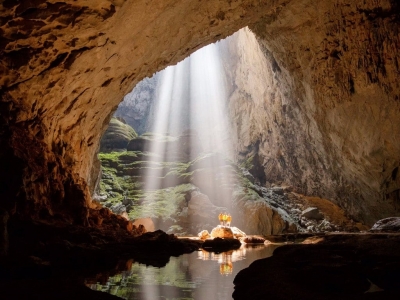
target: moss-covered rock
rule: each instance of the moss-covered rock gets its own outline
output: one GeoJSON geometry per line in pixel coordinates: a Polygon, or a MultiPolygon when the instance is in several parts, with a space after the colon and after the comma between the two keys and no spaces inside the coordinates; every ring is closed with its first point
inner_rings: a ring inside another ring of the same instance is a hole
{"type": "Polygon", "coordinates": [[[100,152],[109,152],[117,150],[126,150],[129,141],[138,136],[134,129],[130,126],[124,123],[124,120],[119,118],[112,118],[107,129],[102,138],[100,144],[100,152]]]}

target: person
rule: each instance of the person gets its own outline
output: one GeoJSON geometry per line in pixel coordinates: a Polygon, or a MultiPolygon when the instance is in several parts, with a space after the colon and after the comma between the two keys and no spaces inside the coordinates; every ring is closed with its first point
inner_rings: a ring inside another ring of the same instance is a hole
{"type": "Polygon", "coordinates": [[[228,213],[227,220],[227,226],[230,227],[232,219],[231,215],[229,214],[228,213]]]}
{"type": "Polygon", "coordinates": [[[221,212],[218,217],[219,221],[220,221],[220,225],[223,225],[223,215],[221,212]]]}
{"type": "Polygon", "coordinates": [[[223,225],[226,226],[227,219],[227,215],[225,212],[223,215],[223,225]]]}

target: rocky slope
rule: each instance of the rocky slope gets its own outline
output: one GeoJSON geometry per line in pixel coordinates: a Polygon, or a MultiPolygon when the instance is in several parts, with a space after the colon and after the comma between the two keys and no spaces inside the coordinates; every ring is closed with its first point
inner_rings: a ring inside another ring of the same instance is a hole
{"type": "Polygon", "coordinates": [[[249,234],[265,235],[300,232],[352,231],[367,230],[367,227],[356,223],[346,216],[343,210],[325,199],[305,197],[292,192],[292,187],[261,187],[247,170],[244,163],[240,166],[219,153],[200,153],[194,158],[186,153],[182,139],[186,136],[174,137],[147,133],[130,141],[128,147],[128,151],[104,153],[98,153],[102,166],[102,177],[94,198],[100,203],[115,213],[133,221],[137,224],[145,222],[148,229],[161,229],[167,232],[182,235],[195,235],[203,230],[211,231],[218,223],[218,213],[229,212],[233,218],[233,224],[249,234]],[[154,148],[166,149],[161,155],[153,150],[154,144],[165,144],[154,148]],[[176,142],[181,147],[173,147],[176,142]]]}

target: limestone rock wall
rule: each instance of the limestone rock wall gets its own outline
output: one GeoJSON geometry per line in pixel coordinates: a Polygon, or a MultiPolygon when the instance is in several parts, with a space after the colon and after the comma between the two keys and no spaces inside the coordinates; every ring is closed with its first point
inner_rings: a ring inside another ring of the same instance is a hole
{"type": "Polygon", "coordinates": [[[227,46],[234,55],[224,63],[233,69],[230,78],[235,88],[231,91],[230,107],[234,130],[237,134],[236,148],[240,158],[255,155],[255,162],[258,167],[258,177],[270,182],[286,182],[305,194],[322,196],[333,200],[347,211],[350,215],[371,225],[376,219],[400,213],[400,179],[398,173],[400,162],[400,110],[398,77],[399,73],[399,7],[394,1],[327,1],[316,4],[312,1],[295,1],[281,7],[273,13],[265,16],[259,24],[249,27],[257,35],[257,39],[248,31],[239,32],[236,36],[237,42],[227,46]]]}
{"type": "Polygon", "coordinates": [[[40,218],[57,215],[74,216],[73,222],[85,222],[90,201],[90,193],[98,174],[91,167],[97,165],[96,154],[100,138],[119,102],[141,79],[171,64],[176,63],[195,50],[232,33],[249,23],[257,21],[263,13],[276,7],[281,1],[217,1],[99,0],[19,0],[15,1],[7,0],[0,3],[0,91],[1,103],[0,126],[1,156],[2,162],[18,161],[15,168],[2,168],[0,178],[5,178],[1,190],[1,205],[27,216],[35,214],[40,218]],[[19,204],[14,204],[17,196],[19,204]]]}
{"type": "Polygon", "coordinates": [[[157,73],[150,78],[146,78],[139,82],[131,92],[125,96],[123,100],[119,105],[114,115],[118,117],[122,117],[139,135],[144,133],[150,131],[150,126],[154,121],[154,105],[156,98],[157,85],[159,78],[159,73],[157,73]]]}

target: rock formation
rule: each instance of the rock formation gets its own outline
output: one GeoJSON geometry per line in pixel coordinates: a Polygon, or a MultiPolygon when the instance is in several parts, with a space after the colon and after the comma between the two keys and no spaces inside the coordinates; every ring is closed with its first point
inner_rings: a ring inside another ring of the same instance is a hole
{"type": "Polygon", "coordinates": [[[6,1],[0,5],[0,159],[1,207],[9,212],[11,217],[58,220],[68,223],[87,225],[91,199],[98,173],[95,155],[102,135],[118,103],[140,80],[167,66],[175,63],[202,46],[227,36],[247,25],[257,35],[257,40],[241,35],[248,47],[260,49],[245,56],[238,48],[238,55],[242,62],[234,80],[239,87],[231,98],[249,101],[232,101],[232,115],[249,116],[235,121],[238,136],[237,151],[243,158],[254,154],[257,171],[266,180],[291,182],[300,193],[319,195],[333,200],[353,216],[370,224],[379,219],[399,212],[400,160],[399,86],[398,82],[399,64],[399,5],[391,0],[366,1],[332,0],[315,3],[311,0],[227,1],[130,1],[114,0],[96,1],[48,0],[6,1]],[[262,66],[258,76],[244,68],[245,64],[262,66]],[[243,86],[250,81],[254,82],[251,94],[243,86]]]}
{"type": "Polygon", "coordinates": [[[126,150],[129,142],[137,136],[137,134],[133,128],[126,124],[124,120],[116,118],[112,118],[107,129],[102,138],[100,144],[100,152],[108,152],[122,150],[126,150]]]}
{"type": "Polygon", "coordinates": [[[232,232],[231,228],[223,226],[218,226],[214,228],[213,229],[210,234],[212,238],[234,238],[233,232],[232,232]]]}
{"type": "Polygon", "coordinates": [[[399,212],[399,196],[400,180],[398,175],[400,148],[399,102],[398,67],[398,46],[399,41],[398,22],[399,6],[393,1],[350,1],[342,0],[314,4],[310,1],[290,1],[272,13],[266,14],[258,24],[249,26],[256,38],[249,32],[240,32],[234,35],[237,41],[227,45],[227,51],[234,54],[232,59],[227,59],[225,64],[234,70],[230,78],[233,88],[229,102],[234,129],[237,134],[237,153],[245,157],[254,156],[255,172],[261,181],[290,183],[298,192],[330,199],[343,208],[352,216],[369,224],[384,216],[390,216],[399,212]]]}
{"type": "Polygon", "coordinates": [[[127,94],[119,105],[114,115],[118,117],[122,117],[127,123],[136,130],[138,134],[142,134],[150,130],[150,125],[154,120],[153,106],[156,95],[158,79],[159,76],[157,72],[155,75],[150,78],[146,78],[139,82],[131,93],[127,94]]]}
{"type": "Polygon", "coordinates": [[[17,212],[33,218],[51,218],[58,214],[70,222],[86,224],[87,215],[97,174],[92,171],[100,138],[110,119],[112,112],[125,94],[141,79],[170,64],[175,63],[200,47],[232,33],[247,24],[258,20],[263,10],[272,9],[280,3],[266,3],[260,6],[258,1],[214,2],[163,1],[149,5],[144,1],[134,2],[118,1],[37,1],[4,1],[1,6],[1,68],[0,72],[1,104],[1,161],[11,165],[1,168],[0,180],[4,186],[1,190],[2,206],[9,210],[17,207],[17,212]]]}
{"type": "Polygon", "coordinates": [[[397,299],[399,295],[399,269],[398,264],[400,257],[398,250],[400,243],[398,237],[388,234],[378,235],[350,235],[344,236],[328,235],[318,239],[308,240],[308,244],[296,245],[286,245],[275,250],[273,256],[255,261],[247,268],[240,271],[234,280],[235,290],[232,296],[234,300],[245,299],[358,299],[397,299]]]}
{"type": "Polygon", "coordinates": [[[374,224],[370,231],[373,232],[399,232],[400,230],[400,218],[398,217],[390,217],[392,218],[388,218],[380,220],[374,224]]]}

